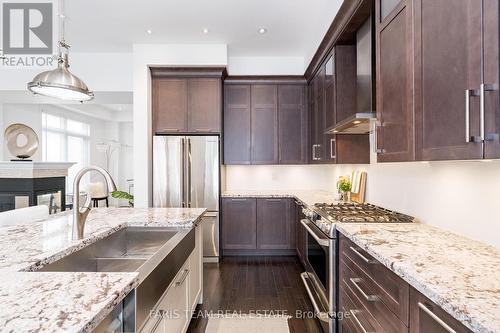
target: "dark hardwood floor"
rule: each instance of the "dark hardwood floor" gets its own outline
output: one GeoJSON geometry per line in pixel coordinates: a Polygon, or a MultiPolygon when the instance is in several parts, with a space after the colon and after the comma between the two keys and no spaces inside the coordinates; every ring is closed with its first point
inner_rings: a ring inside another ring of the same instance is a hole
{"type": "Polygon", "coordinates": [[[299,275],[304,270],[296,257],[224,257],[219,264],[204,264],[204,297],[203,304],[199,305],[188,329],[188,333],[204,333],[208,321],[206,313],[216,314],[221,313],[236,314],[241,313],[245,314],[284,315],[293,316],[288,322],[291,333],[317,333],[321,332],[316,320],[312,318],[304,319],[304,314],[313,316],[313,309],[299,275]]]}

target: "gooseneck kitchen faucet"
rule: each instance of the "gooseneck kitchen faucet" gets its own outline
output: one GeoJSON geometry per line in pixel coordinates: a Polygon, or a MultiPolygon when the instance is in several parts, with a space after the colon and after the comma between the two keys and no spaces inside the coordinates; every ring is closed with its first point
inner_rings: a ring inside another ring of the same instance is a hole
{"type": "Polygon", "coordinates": [[[107,188],[109,192],[116,191],[116,186],[111,176],[107,171],[102,168],[95,166],[88,166],[79,171],[76,175],[74,180],[73,187],[73,217],[72,238],[73,240],[82,239],[84,234],[84,229],[87,216],[91,209],[91,196],[88,192],[83,207],[79,208],[80,196],[80,183],[81,179],[87,172],[92,171],[96,171],[104,176],[107,184],[107,188]]]}

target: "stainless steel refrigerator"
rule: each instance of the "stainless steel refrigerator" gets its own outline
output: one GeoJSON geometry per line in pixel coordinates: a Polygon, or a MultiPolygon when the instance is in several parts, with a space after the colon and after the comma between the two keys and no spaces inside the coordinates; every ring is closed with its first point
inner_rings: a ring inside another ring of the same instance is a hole
{"type": "Polygon", "coordinates": [[[207,208],[208,210],[203,219],[204,245],[203,249],[205,261],[218,261],[219,253],[219,180],[220,175],[219,136],[154,136],[153,143],[153,207],[164,207],[207,208]]]}

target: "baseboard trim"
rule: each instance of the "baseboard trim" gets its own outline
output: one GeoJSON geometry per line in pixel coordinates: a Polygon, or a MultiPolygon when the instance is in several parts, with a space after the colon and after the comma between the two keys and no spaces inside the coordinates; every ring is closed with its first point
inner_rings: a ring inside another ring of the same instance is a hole
{"type": "Polygon", "coordinates": [[[295,249],[279,250],[262,250],[258,249],[256,250],[224,250],[223,252],[223,256],[296,256],[297,254],[295,249]]]}

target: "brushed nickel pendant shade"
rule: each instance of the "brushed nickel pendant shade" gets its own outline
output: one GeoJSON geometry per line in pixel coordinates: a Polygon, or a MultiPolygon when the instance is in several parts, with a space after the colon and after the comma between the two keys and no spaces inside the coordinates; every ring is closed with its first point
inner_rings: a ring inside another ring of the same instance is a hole
{"type": "Polygon", "coordinates": [[[35,94],[37,94],[69,101],[88,101],[93,99],[94,95],[83,81],[69,71],[68,57],[68,53],[60,53],[58,57],[58,67],[52,70],[43,72],[35,76],[33,80],[27,84],[29,90],[35,94]]]}
{"type": "Polygon", "coordinates": [[[56,69],[43,72],[35,76],[33,80],[27,84],[28,90],[35,94],[56,98],[69,101],[78,101],[82,102],[92,100],[94,95],[88,88],[86,84],[78,77],[69,71],[68,52],[70,47],[65,41],[64,34],[65,26],[64,22],[65,18],[63,14],[63,0],[61,0],[60,16],[60,24],[61,34],[59,44],[58,64],[56,69]]]}

